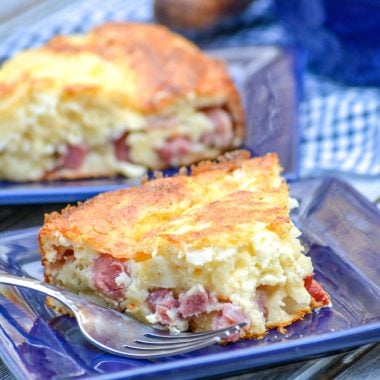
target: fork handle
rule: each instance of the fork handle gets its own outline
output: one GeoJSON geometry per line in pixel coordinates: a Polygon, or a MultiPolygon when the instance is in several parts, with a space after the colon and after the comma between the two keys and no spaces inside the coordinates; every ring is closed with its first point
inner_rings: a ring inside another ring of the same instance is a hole
{"type": "Polygon", "coordinates": [[[44,294],[52,297],[59,301],[71,309],[76,309],[75,303],[82,302],[84,301],[74,294],[67,292],[47,283],[37,280],[23,277],[19,277],[14,275],[0,273],[0,284],[17,286],[30,289],[44,294]]]}

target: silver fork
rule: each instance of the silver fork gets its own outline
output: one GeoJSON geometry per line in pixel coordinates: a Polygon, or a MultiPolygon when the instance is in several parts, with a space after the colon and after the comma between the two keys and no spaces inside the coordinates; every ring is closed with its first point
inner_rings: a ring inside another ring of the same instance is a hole
{"type": "Polygon", "coordinates": [[[142,359],[179,354],[199,349],[210,345],[239,332],[247,323],[243,322],[220,330],[198,333],[171,333],[166,330],[154,328],[144,324],[120,312],[94,304],[84,298],[41,281],[7,274],[0,274],[0,284],[13,285],[31,289],[48,295],[59,301],[72,311],[85,338],[99,348],[111,353],[131,358],[142,359]]]}

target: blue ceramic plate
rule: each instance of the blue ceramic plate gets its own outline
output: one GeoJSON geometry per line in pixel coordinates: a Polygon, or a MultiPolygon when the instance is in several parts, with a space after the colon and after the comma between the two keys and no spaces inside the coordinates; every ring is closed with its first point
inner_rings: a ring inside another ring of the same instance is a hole
{"type": "MultiPolygon", "coordinates": [[[[42,379],[53,378],[91,378],[112,379],[119,378],[138,379],[149,378],[184,379],[211,376],[220,376],[239,371],[246,371],[265,366],[272,366],[291,361],[302,360],[312,356],[322,355],[379,340],[380,336],[380,262],[379,258],[380,236],[380,213],[375,207],[345,183],[332,179],[293,183],[291,187],[292,194],[301,202],[294,219],[303,232],[304,241],[313,260],[316,270],[316,277],[331,295],[333,307],[315,312],[288,328],[285,335],[272,330],[264,339],[244,341],[224,346],[215,345],[199,351],[177,356],[152,360],[132,360],[104,353],[87,343],[79,333],[75,320],[68,317],[57,316],[44,306],[44,297],[29,290],[1,287],[0,306],[0,354],[7,365],[19,379],[30,378],[42,379]]],[[[20,275],[42,278],[42,272],[36,239],[37,229],[33,228],[0,235],[0,270],[20,275]]]]}
{"type": "MultiPolygon", "coordinates": [[[[297,118],[297,110],[300,93],[300,77],[302,73],[301,55],[287,49],[271,46],[258,46],[254,47],[231,48],[209,51],[209,53],[225,60],[243,99],[246,113],[247,127],[245,142],[245,147],[255,155],[261,155],[273,151],[278,153],[287,178],[292,179],[297,178],[298,168],[298,148],[299,142],[297,118]]],[[[24,184],[4,181],[0,181],[0,205],[58,202],[72,202],[86,199],[98,193],[123,187],[136,185],[138,181],[117,178],[113,179],[50,182],[28,183],[24,184]]]]}

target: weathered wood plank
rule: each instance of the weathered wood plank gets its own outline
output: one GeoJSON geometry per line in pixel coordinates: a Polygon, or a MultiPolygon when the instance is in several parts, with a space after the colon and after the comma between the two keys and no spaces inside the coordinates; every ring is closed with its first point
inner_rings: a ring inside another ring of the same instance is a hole
{"type": "Polygon", "coordinates": [[[0,359],[0,380],[15,380],[15,377],[11,374],[7,368],[0,359]]]}
{"type": "Polygon", "coordinates": [[[0,206],[0,231],[7,231],[29,227],[42,225],[44,218],[44,214],[47,213],[60,210],[66,206],[65,204],[51,204],[47,205],[32,205],[4,206],[0,206]]]}
{"type": "Polygon", "coordinates": [[[377,343],[366,355],[362,356],[353,362],[354,365],[350,366],[338,376],[337,375],[336,380],[349,380],[353,379],[370,380],[376,380],[380,379],[380,343],[377,343]]]}
{"type": "Polygon", "coordinates": [[[256,380],[318,380],[340,379],[338,380],[365,379],[380,379],[380,360],[376,360],[380,355],[380,343],[363,346],[351,351],[322,358],[275,367],[235,376],[223,377],[227,380],[249,380],[253,378],[256,380]]]}
{"type": "Polygon", "coordinates": [[[269,380],[273,379],[280,380],[286,380],[290,379],[294,380],[309,379],[316,372],[321,368],[328,366],[338,358],[344,354],[336,354],[338,355],[333,355],[323,358],[314,359],[306,361],[293,363],[286,365],[268,368],[262,370],[258,370],[254,372],[241,375],[231,376],[224,379],[229,380],[247,380],[251,379],[254,374],[254,380],[269,380]]]}

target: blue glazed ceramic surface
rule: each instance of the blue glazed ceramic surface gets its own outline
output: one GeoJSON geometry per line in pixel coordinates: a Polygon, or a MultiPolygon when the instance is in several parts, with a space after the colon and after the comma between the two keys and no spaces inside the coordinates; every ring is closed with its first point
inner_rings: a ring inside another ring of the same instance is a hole
{"type": "MultiPolygon", "coordinates": [[[[299,200],[300,206],[294,214],[294,220],[303,233],[304,242],[314,263],[317,280],[321,282],[332,298],[332,307],[315,312],[288,328],[285,335],[273,330],[263,340],[249,340],[223,346],[216,345],[194,352],[178,356],[151,360],[132,360],[104,353],[87,343],[78,331],[75,320],[68,317],[57,316],[44,306],[44,297],[30,290],[0,287],[0,354],[5,362],[18,378],[48,379],[53,378],[121,378],[138,379],[158,377],[184,379],[205,376],[214,376],[304,359],[311,356],[321,355],[379,340],[380,336],[380,213],[373,205],[346,184],[335,179],[294,182],[291,186],[292,195],[299,200]]],[[[39,278],[43,277],[36,238],[38,230],[34,228],[0,235],[0,271],[39,278]]]]}
{"type": "MultiPolygon", "coordinates": [[[[285,176],[290,179],[296,178],[298,174],[298,151],[299,141],[297,111],[301,89],[302,61],[302,55],[289,49],[270,46],[255,46],[257,47],[229,48],[210,51],[209,53],[226,61],[232,76],[241,94],[245,109],[247,122],[246,138],[243,146],[255,155],[262,155],[268,152],[278,152],[285,176]]],[[[105,179],[28,183],[16,183],[0,181],[0,205],[60,202],[71,202],[84,200],[101,192],[137,185],[138,181],[131,179],[105,179]]]]}
{"type": "Polygon", "coordinates": [[[380,32],[380,8],[378,0],[337,0],[333,1],[325,0],[293,0],[287,1],[275,0],[278,18],[287,28],[294,42],[307,50],[310,67],[316,72],[346,83],[350,85],[380,86],[380,50],[378,40],[378,36],[380,32]]]}

